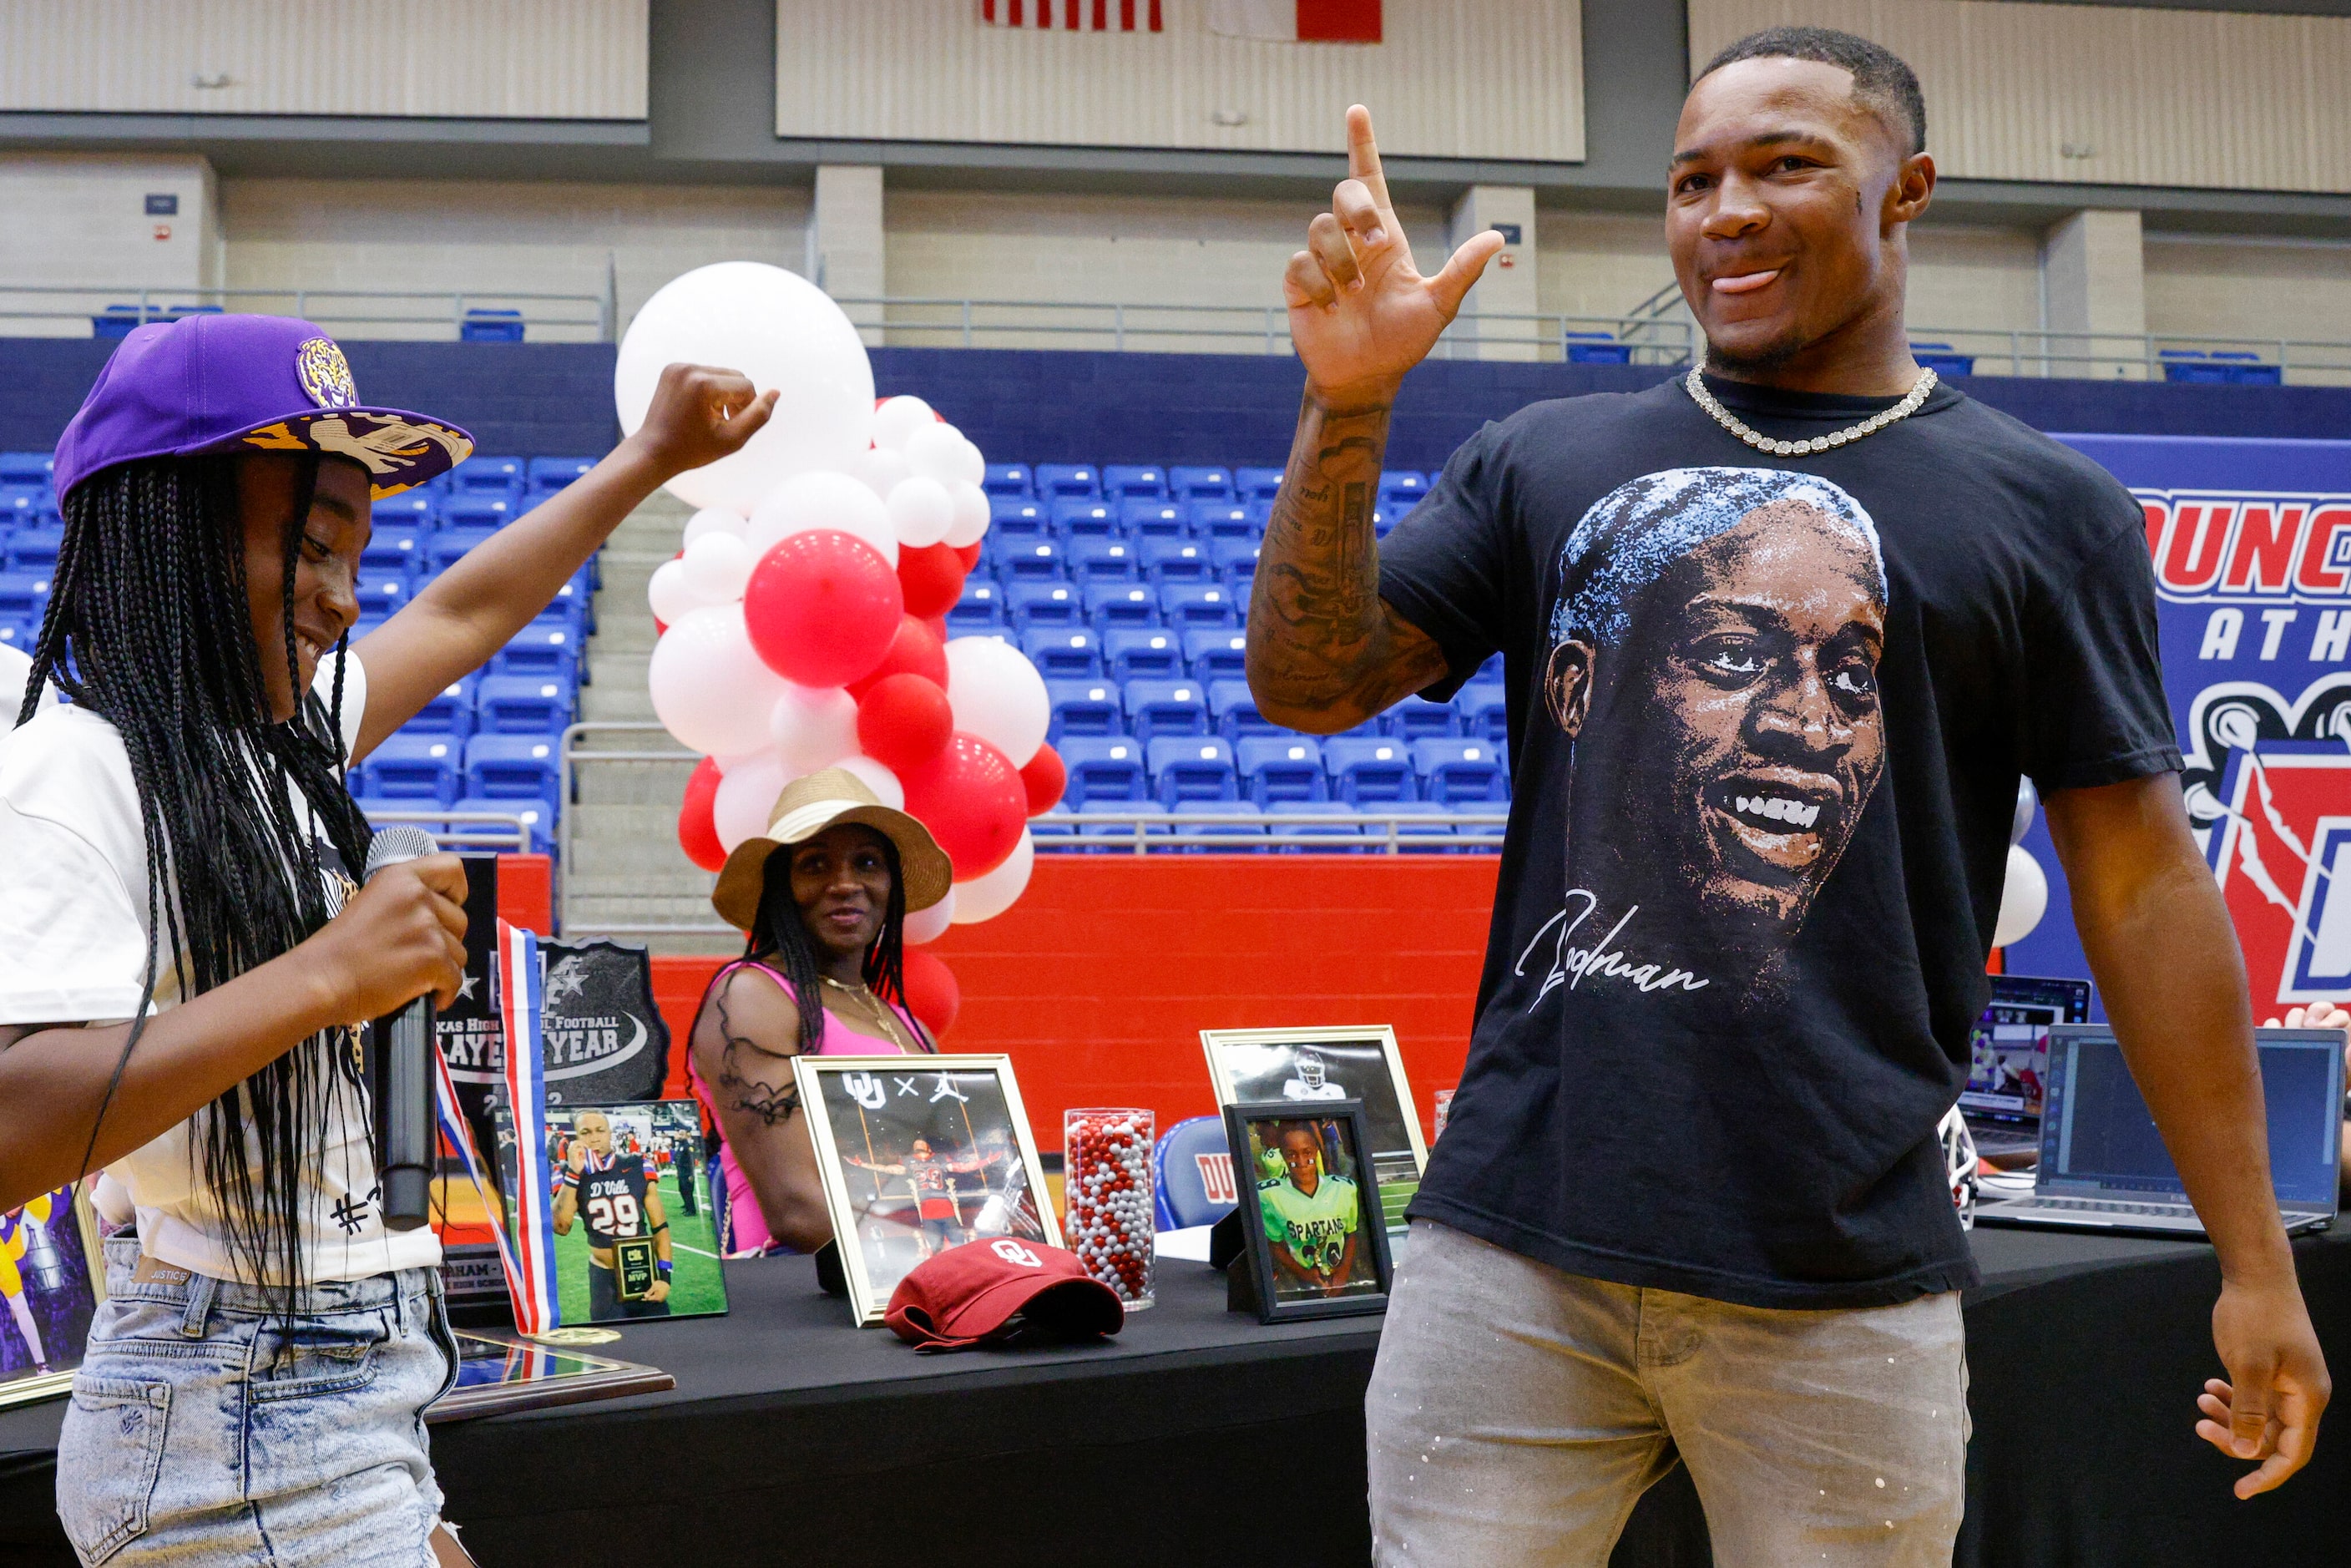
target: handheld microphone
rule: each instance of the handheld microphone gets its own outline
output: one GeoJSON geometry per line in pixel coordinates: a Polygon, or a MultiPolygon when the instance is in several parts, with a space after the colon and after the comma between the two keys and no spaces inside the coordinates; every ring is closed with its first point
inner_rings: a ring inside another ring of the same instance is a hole
{"type": "MultiPolygon", "coordinates": [[[[428,993],[373,1023],[378,1065],[373,1115],[382,1214],[388,1230],[409,1231],[427,1223],[431,1185],[437,1167],[437,1128],[433,1054],[437,1051],[434,1000],[428,993]]],[[[427,831],[412,826],[392,826],[374,833],[364,874],[369,882],[383,868],[440,852],[437,841],[427,831]]]]}

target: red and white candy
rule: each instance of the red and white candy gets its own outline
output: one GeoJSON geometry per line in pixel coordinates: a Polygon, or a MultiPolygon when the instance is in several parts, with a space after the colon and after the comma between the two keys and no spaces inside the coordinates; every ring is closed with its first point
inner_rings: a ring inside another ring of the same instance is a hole
{"type": "Polygon", "coordinates": [[[1132,1311],[1153,1302],[1154,1200],[1152,1165],[1154,1118],[1148,1110],[1071,1110],[1065,1113],[1064,1178],[1068,1244],[1093,1277],[1111,1286],[1132,1311]]]}

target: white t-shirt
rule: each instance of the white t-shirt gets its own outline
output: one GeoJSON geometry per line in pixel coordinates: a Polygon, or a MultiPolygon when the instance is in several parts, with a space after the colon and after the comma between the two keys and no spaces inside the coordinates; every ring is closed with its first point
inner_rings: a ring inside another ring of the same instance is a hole
{"type": "MultiPolygon", "coordinates": [[[[129,1019],[139,1009],[148,945],[148,874],[138,795],[122,744],[111,725],[82,707],[60,706],[39,714],[0,744],[0,1023],[101,1022],[129,1019]]],[[[429,1227],[395,1234],[381,1225],[365,1094],[342,1074],[321,1063],[328,1119],[320,1168],[307,1187],[302,1242],[311,1281],[353,1280],[440,1261],[439,1242],[429,1227]]],[[[202,1145],[193,1118],[107,1167],[134,1206],[142,1250],[162,1261],[217,1278],[243,1278],[225,1244],[223,1218],[202,1175],[202,1145]]],[[[354,656],[349,663],[340,727],[347,749],[356,739],[367,692],[364,669],[354,656]]],[[[164,1010],[181,998],[176,954],[160,952],[154,1008],[164,1010]]],[[[333,661],[324,660],[314,690],[330,701],[333,661]]]]}
{"type": "MultiPolygon", "coordinates": [[[[32,659],[19,649],[0,643],[0,745],[4,745],[15,724],[32,670],[32,659]]],[[[57,706],[58,695],[53,685],[44,690],[41,712],[57,706]]]]}

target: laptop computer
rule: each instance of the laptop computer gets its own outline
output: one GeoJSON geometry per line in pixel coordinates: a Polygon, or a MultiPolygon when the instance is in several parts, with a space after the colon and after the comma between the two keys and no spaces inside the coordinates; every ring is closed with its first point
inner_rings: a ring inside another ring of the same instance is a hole
{"type": "MultiPolygon", "coordinates": [[[[2051,1028],[2040,1162],[2032,1196],[1977,1207],[1976,1222],[2200,1237],[2204,1232],[2111,1030],[2104,1025],[2058,1025],[2051,1028]]],[[[2345,1032],[2334,1030],[2260,1029],[2255,1033],[2265,1096],[2273,1180],[2282,1216],[2289,1234],[2326,1228],[2337,1212],[2345,1076],[2345,1032]]]]}
{"type": "Polygon", "coordinates": [[[1970,1075],[1958,1102],[1980,1153],[1995,1158],[2037,1151],[2048,1059],[2047,1032],[2054,1024],[2087,1022],[2090,1015],[2091,983],[2085,979],[2003,975],[1991,977],[1991,999],[1971,1031],[1970,1075]]]}

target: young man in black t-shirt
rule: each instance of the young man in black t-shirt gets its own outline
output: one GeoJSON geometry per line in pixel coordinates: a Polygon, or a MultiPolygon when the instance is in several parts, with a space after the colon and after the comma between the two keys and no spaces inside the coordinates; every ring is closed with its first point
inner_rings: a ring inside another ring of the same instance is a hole
{"type": "Polygon", "coordinates": [[[610,1120],[603,1112],[591,1109],[580,1112],[550,1220],[556,1234],[568,1234],[575,1219],[585,1219],[589,1252],[590,1321],[668,1316],[673,1265],[672,1241],[654,1169],[632,1135],[625,1138],[631,1149],[617,1148],[610,1120]],[[616,1241],[649,1236],[655,1241],[656,1279],[642,1298],[622,1301],[616,1276],[616,1241]]]}
{"type": "Polygon", "coordinates": [[[1937,1126],[1964,1083],[2021,775],[2039,784],[2107,1009],[2224,1266],[2214,1338],[2232,1383],[2207,1384],[2199,1435],[2260,1469],[2237,1481],[2241,1496],[2278,1485],[2305,1460],[2329,1387],[2272,1198],[2245,985],[2228,918],[2188,830],[2158,665],[2151,574],[2137,504],[2096,466],[1920,371],[1902,329],[1907,233],[1935,185],[1915,77],[1865,40],[1807,27],[1761,35],[1726,52],[1693,87],[1677,128],[1667,226],[1678,280],[1708,337],[1707,372],[1633,394],[1539,403],[1471,438],[1415,513],[1378,545],[1370,520],[1391,404],[1500,241],[1483,234],[1424,279],[1396,226],[1364,110],[1350,111],[1351,169],[1285,277],[1292,334],[1310,377],[1299,433],[1256,575],[1247,652],[1258,706],[1278,723],[1335,733],[1417,690],[1443,700],[1498,649],[1506,658],[1515,791],[1469,1062],[1419,1194],[1368,1402],[1374,1536],[1380,1562],[1602,1563],[1635,1498],[1678,1455],[1689,1465],[1725,1560],[1777,1563],[1948,1563],[1963,1503],[1965,1370],[1958,1292],[1977,1278],[1941,1168],[1937,1126]]]}

